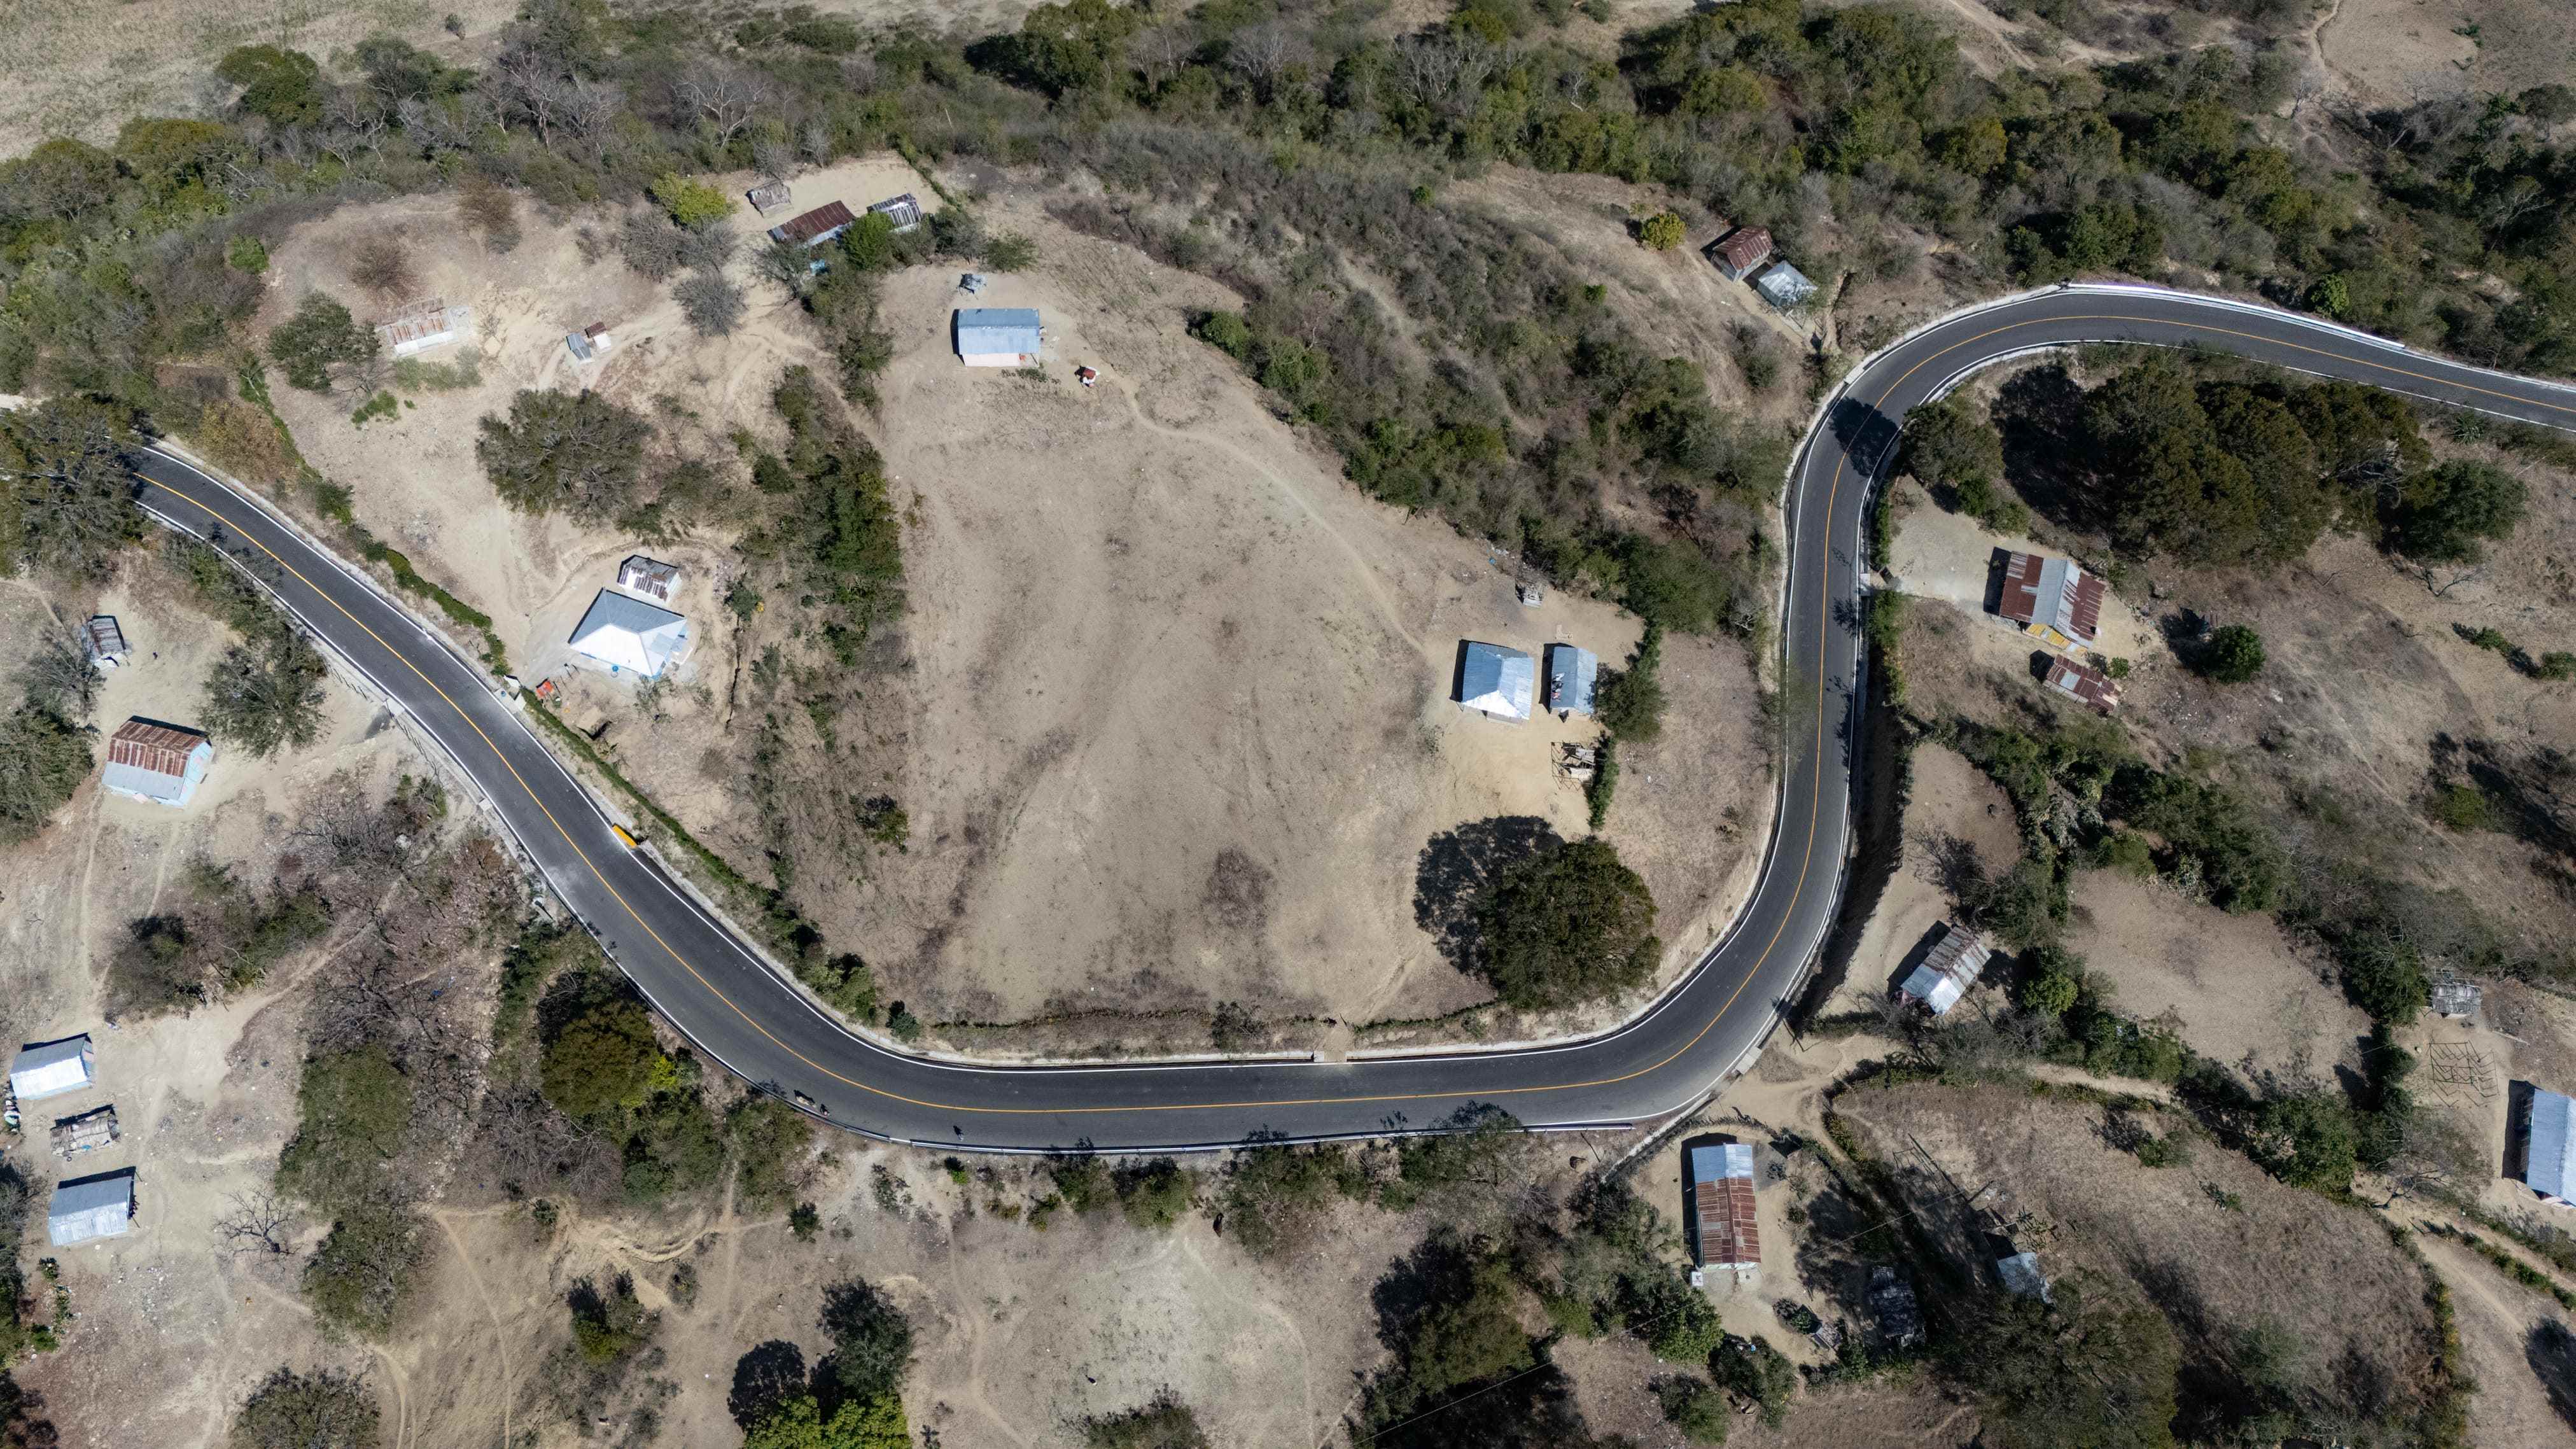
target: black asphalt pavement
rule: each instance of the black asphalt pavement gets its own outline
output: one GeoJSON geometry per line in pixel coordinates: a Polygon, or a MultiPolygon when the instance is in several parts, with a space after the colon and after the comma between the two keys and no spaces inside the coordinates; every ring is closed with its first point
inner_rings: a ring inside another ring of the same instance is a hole
{"type": "Polygon", "coordinates": [[[1179,1149],[1237,1144],[1255,1132],[1314,1138],[1422,1130],[1471,1103],[1497,1103],[1533,1126],[1619,1123],[1657,1117],[1701,1097],[1765,1038],[1819,948],[1836,908],[1854,810],[1864,510],[1904,414],[1969,372],[2020,351],[2087,340],[2195,345],[2549,426],[2576,429],[2576,391],[2426,357],[2297,315],[2153,289],[2076,287],[2011,299],[1947,319],[1882,351],[1846,380],[1801,451],[1786,504],[1792,530],[1783,638],[1783,767],[1775,837],[1751,902],[1680,986],[1623,1029],[1589,1040],[1528,1049],[1359,1061],[1032,1068],[946,1064],[878,1046],[843,1029],[620,842],[599,810],[482,674],[346,567],[240,492],[162,453],[139,458],[143,504],[167,522],[218,542],[448,751],[567,903],[659,1010],[704,1051],[750,1081],[821,1102],[835,1123],[898,1140],[970,1149],[1037,1149],[1089,1142],[1103,1150],[1179,1149]]]}

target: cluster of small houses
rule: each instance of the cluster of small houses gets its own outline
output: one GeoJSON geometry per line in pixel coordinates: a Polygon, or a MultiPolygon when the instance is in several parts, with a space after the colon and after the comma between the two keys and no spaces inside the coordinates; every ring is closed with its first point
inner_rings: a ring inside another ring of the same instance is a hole
{"type": "Polygon", "coordinates": [[[2120,693],[2110,677],[2088,659],[2097,644],[2106,589],[2104,580],[2071,560],[2021,552],[2006,552],[1999,616],[2018,624],[2048,650],[2048,666],[2044,681],[2047,688],[2105,713],[2117,708],[2120,693]]]}
{"type": "MultiPolygon", "coordinates": [[[[959,358],[967,367],[1036,368],[1042,364],[1043,325],[1036,308],[957,308],[952,314],[952,343],[959,358]]],[[[819,249],[840,237],[860,219],[843,202],[836,200],[786,219],[767,232],[773,242],[819,249]]],[[[870,204],[865,211],[886,216],[899,233],[921,224],[924,213],[914,193],[907,193],[870,204]]],[[[755,209],[764,217],[783,211],[793,202],[789,183],[774,180],[745,193],[755,209]]],[[[980,295],[988,285],[988,278],[971,272],[962,277],[959,288],[970,295],[980,295]]],[[[826,270],[829,260],[818,255],[810,265],[815,272],[826,270]]]]}
{"type": "MultiPolygon", "coordinates": [[[[135,1214],[135,1169],[128,1168],[64,1179],[55,1186],[47,1212],[48,1241],[58,1248],[128,1233],[135,1214]]],[[[0,1117],[10,1135],[21,1132],[23,1115],[32,1103],[87,1093],[97,1086],[95,1049],[88,1035],[25,1046],[13,1060],[0,1117]]],[[[49,1134],[53,1151],[67,1162],[78,1162],[122,1140],[114,1104],[101,1103],[56,1119],[49,1134]]]]}
{"type": "MultiPolygon", "coordinates": [[[[1685,1225],[1693,1287],[1750,1291],[1761,1283],[1762,1247],[1757,1221],[1757,1147],[1729,1136],[1688,1146],[1684,1152],[1686,1200],[1685,1225]]],[[[1922,1315],[1914,1290],[1894,1266],[1873,1266],[1863,1299],[1883,1340],[1900,1348],[1922,1339],[1922,1315]]],[[[2051,1289],[2034,1251],[2017,1247],[2006,1233],[1996,1233],[1996,1246],[2015,1250],[1997,1254],[1993,1264],[1998,1285],[2009,1293],[2051,1301],[2051,1289]]],[[[1818,1322],[1811,1333],[1820,1346],[1832,1351],[1841,1345],[1841,1326],[1818,1322]]],[[[1770,1175],[1776,1180],[1786,1175],[1775,1164],[1770,1175]]]]}
{"type": "Polygon", "coordinates": [[[1818,286],[1785,259],[1774,258],[1774,239],[1765,227],[1736,226],[1720,221],[1721,235],[1703,249],[1703,253],[1728,280],[1746,282],[1775,309],[1789,313],[1805,305],[1817,295],[1818,286]]]}

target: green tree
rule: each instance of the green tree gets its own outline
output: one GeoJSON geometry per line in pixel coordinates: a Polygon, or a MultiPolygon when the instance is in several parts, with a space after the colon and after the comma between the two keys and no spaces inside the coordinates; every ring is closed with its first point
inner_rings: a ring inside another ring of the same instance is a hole
{"type": "Polygon", "coordinates": [[[1526,1009],[1549,1009],[1607,996],[1639,985],[1651,974],[1662,945],[1653,934],[1655,906],[1647,886],[1607,842],[1595,838],[1557,844],[1501,871],[1479,910],[1481,930],[1475,961],[1507,1004],[1526,1009]]]}
{"type": "Polygon", "coordinates": [[[1169,1229],[1189,1210],[1196,1194],[1192,1176],[1171,1158],[1165,1157],[1118,1169],[1110,1174],[1121,1209],[1131,1223],[1141,1228],[1169,1229]]]}
{"type": "Polygon", "coordinates": [[[234,105],[243,114],[260,116],[276,126],[313,126],[321,121],[325,96],[318,61],[304,52],[263,45],[237,47],[225,54],[215,67],[216,77],[242,89],[234,105]]]}
{"type": "Polygon", "coordinates": [[[736,208],[730,195],[709,183],[665,171],[648,186],[649,193],[679,225],[695,230],[710,227],[730,216],[736,208]]]}
{"type": "Polygon", "coordinates": [[[1955,488],[1971,478],[1990,480],[2003,476],[2004,460],[2001,436],[1972,400],[1956,393],[1915,408],[1905,418],[1899,467],[1932,489],[1955,488]]]}
{"type": "Polygon", "coordinates": [[[143,536],[145,521],[133,498],[134,478],[123,458],[137,445],[132,412],[103,400],[74,396],[0,413],[0,529],[0,573],[15,573],[22,565],[74,578],[103,579],[117,552],[143,536]]]}
{"type": "Polygon", "coordinates": [[[328,668],[320,653],[299,634],[282,627],[278,632],[250,644],[231,647],[209,670],[202,713],[205,725],[214,738],[264,759],[287,747],[306,748],[319,736],[325,695],[320,683],[328,668]]]}
{"type": "Polygon", "coordinates": [[[834,1341],[831,1367],[843,1393],[856,1402],[896,1396],[913,1359],[914,1339],[910,1320],[881,1290],[858,1278],[827,1288],[820,1323],[834,1341]]]}
{"type": "Polygon", "coordinates": [[[613,516],[635,504],[645,447],[654,434],[651,423],[638,414],[586,389],[574,394],[531,389],[515,395],[507,421],[491,417],[480,419],[476,456],[504,502],[537,515],[561,510],[580,520],[593,521],[613,516]]]}
{"type": "Polygon", "coordinates": [[[47,709],[22,707],[0,718],[0,845],[14,844],[33,838],[85,780],[94,762],[88,733],[47,709]]]}
{"type": "Polygon", "coordinates": [[[587,1278],[577,1280],[567,1297],[572,1330],[581,1355],[592,1364],[605,1364],[634,1352],[647,1344],[658,1325],[658,1316],[645,1309],[637,1298],[631,1276],[618,1274],[604,1293],[587,1278]]]}
{"type": "Polygon", "coordinates": [[[382,1340],[400,1323],[415,1288],[416,1271],[424,1259],[425,1222],[409,1208],[377,1200],[339,1212],[327,1236],[304,1266],[301,1288],[319,1318],[328,1327],[363,1338],[382,1340]]]}
{"type": "Polygon", "coordinates": [[[774,1210],[790,1206],[798,1189],[799,1169],[813,1141],[813,1127],[807,1116],[774,1097],[756,1094],[735,1107],[727,1116],[726,1125],[737,1164],[738,1200],[752,1209],[774,1210]]]}
{"type": "Polygon", "coordinates": [[[644,1007],[621,994],[589,1008],[559,1028],[544,1045],[541,1060],[541,1088],[548,1100],[573,1120],[596,1125],[620,1122],[625,1114],[642,1107],[653,1093],[675,1082],[671,1060],[660,1050],[644,1007]]]}
{"type": "Polygon", "coordinates": [[[2417,473],[2403,483],[2383,518],[2388,545],[2411,559],[2431,563],[2476,561],[2483,556],[2483,544],[2508,539],[2527,511],[2528,491],[2525,483],[2491,464],[2455,459],[2417,473]]]}
{"type": "Polygon", "coordinates": [[[1639,238],[1642,245],[1654,251],[1670,251],[1681,245],[1686,236],[1685,224],[1679,215],[1670,211],[1663,211],[1647,218],[1640,225],[1639,238]]]}
{"type": "Polygon", "coordinates": [[[293,387],[317,393],[329,392],[335,380],[373,361],[379,348],[373,331],[358,324],[345,306],[321,292],[307,292],[290,318],[270,331],[266,349],[293,387]]]}
{"type": "Polygon", "coordinates": [[[814,1395],[799,1395],[784,1401],[746,1435],[742,1449],[910,1449],[912,1439],[900,1398],[890,1393],[866,1399],[841,1403],[827,1419],[814,1395]]]}
{"type": "Polygon", "coordinates": [[[2260,673],[2266,662],[2265,648],[2259,633],[2248,625],[2230,624],[2215,631],[2204,648],[2199,667],[2206,676],[2223,685],[2248,682],[2260,673]]]}
{"type": "Polygon", "coordinates": [[[1660,1406],[1667,1420],[1692,1444],[1721,1445],[1726,1442],[1731,1417],[1726,1394],[1706,1381],[1691,1376],[1676,1376],[1659,1382],[1655,1387],[1660,1406]]]}
{"type": "Polygon", "coordinates": [[[2335,954],[2346,996],[2374,1021],[2392,1027],[2410,1026],[2429,1001],[2430,981],[2423,968],[2420,953],[2413,943],[2384,929],[2359,931],[2336,943],[2335,954]]]}
{"type": "Polygon", "coordinates": [[[1621,740],[1643,742],[1658,739],[1667,700],[1659,679],[1662,627],[1650,620],[1624,668],[1603,672],[1597,684],[1595,705],[1599,719],[1608,731],[1621,740]]]}
{"type": "Polygon", "coordinates": [[[280,1155],[276,1181],[281,1190],[332,1212],[361,1205],[380,1197],[401,1158],[412,1120],[414,1090],[384,1045],[316,1055],[304,1063],[298,1094],[299,1128],[280,1155]]]}
{"type": "Polygon", "coordinates": [[[305,1374],[280,1366],[258,1385],[235,1415],[228,1440],[229,1449],[375,1449],[382,1443],[379,1408],[372,1392],[357,1377],[326,1369],[305,1374]]]}
{"type": "Polygon", "coordinates": [[[2261,1107],[2252,1135],[2252,1155],[2276,1176],[2291,1184],[2334,1194],[2347,1191],[2358,1162],[2358,1137],[2352,1114],[2343,1101],[2324,1092],[2311,1092],[2275,1099],[2261,1107]]]}
{"type": "Polygon", "coordinates": [[[1717,1383],[1740,1397],[1758,1405],[1765,1425],[1776,1428],[1784,1421],[1788,1405],[1801,1382],[1796,1367],[1779,1350],[1767,1342],[1748,1338],[1730,1338],[1708,1358],[1717,1383]]]}
{"type": "Polygon", "coordinates": [[[1961,1330],[1946,1345],[1945,1366],[1951,1376],[1984,1399],[1988,1430],[2002,1449],[2170,1449],[2180,1361],[2179,1343],[2164,1317],[2146,1305],[2115,1296],[2109,1287],[2070,1279],[2053,1286],[2053,1303],[1997,1292],[1960,1303],[1961,1330]]]}
{"type": "Polygon", "coordinates": [[[2060,947],[2044,946],[2033,953],[2018,986],[2016,999],[2024,1009],[2051,1017],[2062,1017],[2074,1007],[2081,988],[2083,959],[2060,947]]]}

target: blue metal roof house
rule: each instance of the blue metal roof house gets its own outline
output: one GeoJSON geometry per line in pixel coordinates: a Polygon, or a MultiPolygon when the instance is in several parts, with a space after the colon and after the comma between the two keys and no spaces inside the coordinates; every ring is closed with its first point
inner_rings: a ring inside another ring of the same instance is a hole
{"type": "Polygon", "coordinates": [[[56,1247],[69,1246],[99,1238],[123,1235],[130,1230],[133,1213],[135,1172],[131,1167],[116,1172],[59,1183],[48,1210],[48,1239],[56,1247]]]}
{"type": "Polygon", "coordinates": [[[1528,653],[1490,644],[1465,640],[1462,644],[1456,701],[1463,707],[1492,717],[1519,722],[1531,718],[1535,669],[1528,653]]]}
{"type": "MultiPolygon", "coordinates": [[[[2568,1096],[2532,1086],[2521,1130],[2513,1135],[2521,1139],[2522,1180],[2544,1201],[2556,1205],[2571,1205],[2571,1193],[2576,1193],[2576,1104],[2568,1096]]],[[[2525,1086],[2517,1083],[2514,1094],[2518,1097],[2525,1086]]]]}
{"type": "Polygon", "coordinates": [[[1029,308],[964,308],[953,313],[954,346],[965,366],[1024,367],[1040,365],[1043,333],[1039,311],[1029,308]]]}
{"type": "Polygon", "coordinates": [[[1594,652],[1562,643],[1549,645],[1546,651],[1547,675],[1546,707],[1553,712],[1569,712],[1589,716],[1593,713],[1598,660],[1594,652]]]}

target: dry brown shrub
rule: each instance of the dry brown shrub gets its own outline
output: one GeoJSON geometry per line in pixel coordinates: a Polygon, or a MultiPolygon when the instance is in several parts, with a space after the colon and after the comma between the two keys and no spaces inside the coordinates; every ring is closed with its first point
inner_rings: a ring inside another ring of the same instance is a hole
{"type": "Polygon", "coordinates": [[[487,246],[496,251],[507,251],[519,240],[519,230],[515,198],[508,188],[482,176],[469,176],[461,183],[458,195],[457,212],[460,223],[468,229],[482,233],[487,246]]]}
{"type": "Polygon", "coordinates": [[[407,297],[417,285],[409,250],[401,238],[389,231],[376,231],[362,237],[354,244],[349,261],[350,276],[355,283],[381,300],[389,301],[407,297]]]}
{"type": "Polygon", "coordinates": [[[294,460],[282,435],[269,417],[257,405],[241,399],[227,399],[207,405],[193,441],[206,457],[234,476],[253,483],[274,484],[287,480],[294,471],[294,460]]]}

